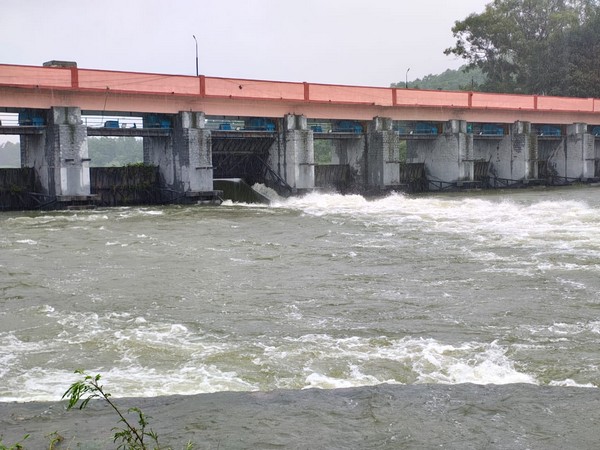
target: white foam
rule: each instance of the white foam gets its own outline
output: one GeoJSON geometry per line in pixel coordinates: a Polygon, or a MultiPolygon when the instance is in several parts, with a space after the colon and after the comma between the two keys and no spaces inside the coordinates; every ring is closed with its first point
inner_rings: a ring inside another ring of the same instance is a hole
{"type": "MultiPolygon", "coordinates": [[[[102,367],[85,370],[90,375],[101,374],[103,387],[114,397],[131,397],[173,395],[187,395],[225,391],[253,391],[258,390],[257,386],[241,379],[233,372],[222,370],[213,365],[188,366],[166,371],[160,371],[134,364],[123,367],[115,367],[108,370],[102,367]]],[[[25,373],[20,373],[10,378],[11,385],[19,386],[24,393],[17,395],[8,395],[0,389],[0,402],[25,401],[58,401],[71,384],[83,377],[72,372],[42,368],[34,368],[25,373]]],[[[11,386],[4,386],[10,392],[11,386]]]]}
{"type": "MultiPolygon", "coordinates": [[[[352,371],[352,377],[345,379],[337,378],[318,373],[312,373],[306,377],[304,389],[314,388],[327,389],[333,389],[376,385],[383,383],[375,377],[363,374],[357,369],[355,367],[352,371]]],[[[388,383],[393,384],[397,383],[393,380],[388,380],[388,383]]]]}
{"type": "Polygon", "coordinates": [[[21,240],[17,240],[16,242],[22,244],[33,245],[37,245],[37,241],[29,239],[25,239],[21,240]]]}
{"type": "Polygon", "coordinates": [[[407,371],[414,373],[411,377],[418,383],[440,383],[449,384],[468,383],[483,384],[538,383],[533,376],[525,373],[519,372],[506,354],[508,350],[496,344],[466,343],[459,346],[442,344],[432,339],[421,339],[405,338],[397,340],[390,340],[384,337],[374,340],[357,337],[338,339],[325,335],[306,335],[297,340],[297,345],[280,347],[272,346],[264,349],[267,360],[307,361],[303,370],[308,373],[303,387],[342,387],[368,385],[383,383],[402,383],[408,381],[402,378],[407,371]],[[389,367],[391,363],[397,365],[397,375],[393,376],[394,370],[376,371],[371,373],[365,368],[382,366],[389,367]],[[327,361],[341,375],[333,376],[323,371],[320,367],[327,361]]]}
{"type": "Polygon", "coordinates": [[[591,383],[586,383],[584,384],[578,383],[571,379],[567,379],[563,380],[557,381],[552,381],[548,384],[551,386],[570,387],[592,388],[596,388],[596,386],[591,383]]]}

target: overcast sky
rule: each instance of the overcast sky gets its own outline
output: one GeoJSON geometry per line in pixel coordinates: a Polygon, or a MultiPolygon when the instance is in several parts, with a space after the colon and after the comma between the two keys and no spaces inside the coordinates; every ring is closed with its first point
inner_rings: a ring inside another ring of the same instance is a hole
{"type": "Polygon", "coordinates": [[[199,73],[209,76],[381,86],[405,80],[407,69],[409,80],[459,67],[464,62],[443,54],[443,50],[454,43],[451,28],[456,20],[461,20],[473,12],[480,13],[491,0],[196,0],[0,0],[0,63],[35,65],[54,59],[76,61],[81,68],[86,68],[196,75],[194,34],[198,40],[199,73]]]}

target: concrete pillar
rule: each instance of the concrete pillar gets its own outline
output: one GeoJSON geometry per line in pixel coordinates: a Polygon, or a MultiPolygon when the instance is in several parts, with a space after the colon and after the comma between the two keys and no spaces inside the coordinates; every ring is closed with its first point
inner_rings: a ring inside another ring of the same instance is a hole
{"type": "Polygon", "coordinates": [[[270,154],[270,166],[277,169],[279,175],[292,189],[294,193],[303,190],[313,189],[315,185],[314,152],[313,131],[308,129],[308,123],[305,116],[288,114],[283,118],[283,123],[278,142],[271,147],[270,154]]]}
{"type": "Polygon", "coordinates": [[[368,188],[377,188],[382,189],[391,188],[400,184],[399,138],[398,134],[393,131],[393,120],[388,118],[375,117],[368,125],[366,140],[367,144],[367,184],[368,188]]]}
{"type": "Polygon", "coordinates": [[[471,181],[473,174],[473,152],[472,137],[466,134],[466,121],[452,120],[444,123],[443,132],[430,139],[416,139],[407,141],[408,155],[408,162],[415,163],[424,163],[426,168],[427,176],[430,181],[429,190],[437,190],[452,184],[458,185],[464,181],[471,181]]]}
{"type": "Polygon", "coordinates": [[[205,117],[203,112],[180,112],[176,117],[173,130],[173,155],[175,179],[174,184],[183,193],[213,191],[213,174],[210,130],[205,129],[205,117]]]}
{"type": "Polygon", "coordinates": [[[559,177],[564,177],[568,180],[578,179],[584,181],[595,176],[595,138],[592,134],[588,133],[587,124],[580,123],[576,123],[567,127],[567,134],[565,138],[564,145],[556,160],[556,169],[559,177]]]}
{"type": "Polygon", "coordinates": [[[457,153],[457,162],[458,162],[456,183],[459,187],[465,182],[470,182],[474,181],[474,164],[475,160],[474,156],[473,139],[472,134],[467,134],[467,122],[462,120],[449,120],[443,124],[443,136],[448,144],[448,138],[454,139],[457,153]]]}
{"type": "Polygon", "coordinates": [[[90,196],[90,183],[89,160],[87,138],[87,129],[81,119],[81,110],[76,107],[53,107],[47,112],[46,123],[46,132],[39,135],[21,137],[21,156],[22,166],[35,168],[43,193],[60,201],[79,200],[90,196]]]}
{"type": "Polygon", "coordinates": [[[596,179],[600,178],[600,139],[597,139],[595,135],[592,136],[594,142],[593,147],[594,145],[594,154],[593,154],[595,159],[594,163],[595,169],[594,178],[596,179]]]}
{"type": "Polygon", "coordinates": [[[144,137],[144,163],[158,166],[162,182],[166,188],[185,195],[191,196],[195,193],[207,193],[213,191],[213,174],[210,130],[205,129],[205,113],[184,111],[173,117],[172,132],[170,136],[144,137]]]}
{"type": "Polygon", "coordinates": [[[487,156],[492,164],[490,171],[496,179],[496,185],[507,185],[524,182],[538,178],[537,169],[538,152],[535,140],[531,137],[531,123],[519,121],[512,124],[508,133],[500,140],[483,140],[475,142],[476,153],[481,155],[485,158],[487,156]]]}

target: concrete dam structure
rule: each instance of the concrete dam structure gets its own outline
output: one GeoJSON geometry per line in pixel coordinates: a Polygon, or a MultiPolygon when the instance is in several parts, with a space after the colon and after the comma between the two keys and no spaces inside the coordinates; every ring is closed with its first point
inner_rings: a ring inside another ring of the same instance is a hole
{"type": "Polygon", "coordinates": [[[0,64],[0,112],[15,114],[16,121],[0,125],[0,134],[21,136],[21,167],[34,173],[36,194],[59,205],[93,203],[96,195],[90,178],[89,136],[135,136],[143,139],[143,164],[157,167],[159,188],[169,193],[164,199],[192,202],[219,201],[222,190],[215,188],[215,179],[243,179],[247,184],[263,183],[285,196],[325,187],[360,193],[380,193],[393,190],[438,190],[480,187],[502,187],[596,181],[600,176],[600,99],[588,99],[331,85],[78,69],[76,64],[52,61],[41,67],[0,64]],[[141,118],[139,125],[129,126],[112,119],[91,127],[86,121],[88,116],[105,117],[116,116],[141,118]],[[315,148],[327,148],[328,160],[315,162],[315,148]]]}

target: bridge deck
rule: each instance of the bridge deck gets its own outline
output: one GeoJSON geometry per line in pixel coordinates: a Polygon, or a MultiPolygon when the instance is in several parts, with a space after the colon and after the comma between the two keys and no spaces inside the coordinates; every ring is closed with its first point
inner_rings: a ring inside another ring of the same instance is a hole
{"type": "Polygon", "coordinates": [[[586,123],[590,125],[600,125],[600,99],[556,97],[536,95],[498,94],[461,91],[432,91],[383,87],[351,86],[210,77],[109,71],[93,69],[42,67],[0,64],[0,111],[18,112],[21,108],[48,109],[55,105],[77,107],[84,111],[100,111],[104,113],[129,114],[158,113],[175,114],[181,111],[202,111],[208,116],[259,117],[282,117],[288,114],[303,115],[308,118],[333,119],[370,120],[374,117],[385,117],[397,120],[420,120],[443,121],[456,119],[474,122],[511,123],[519,120],[534,123],[559,124],[586,123]]]}

